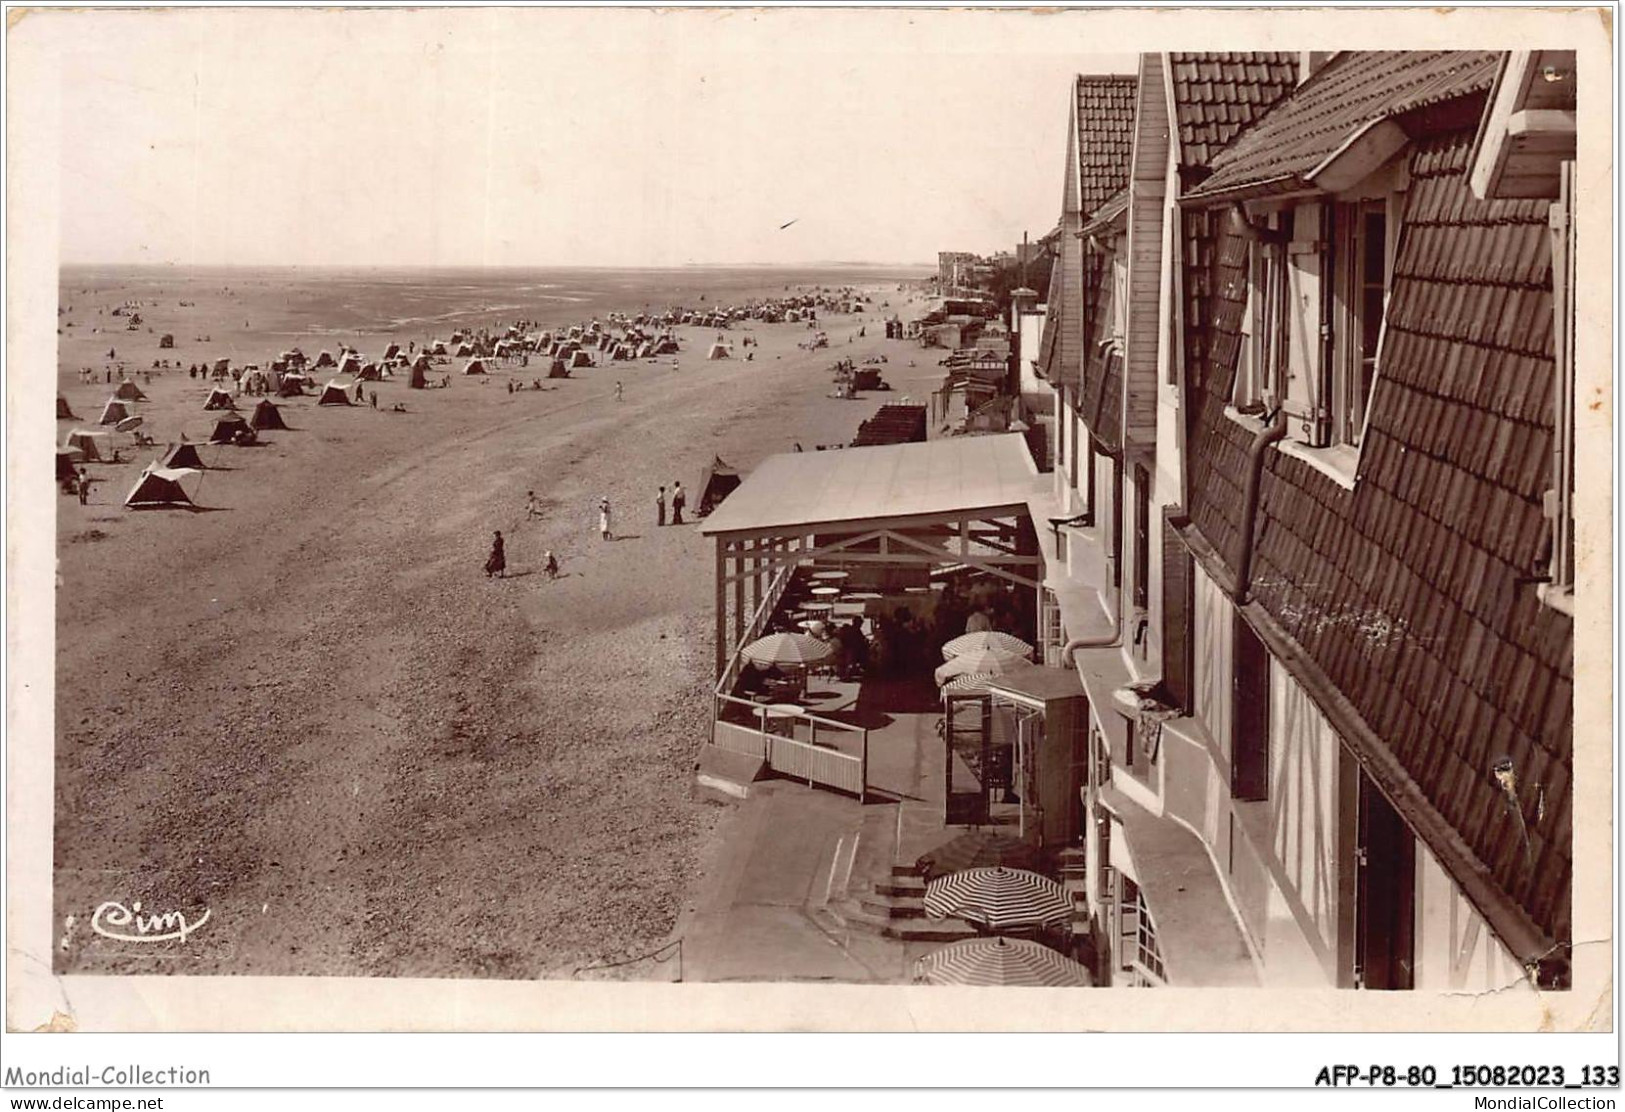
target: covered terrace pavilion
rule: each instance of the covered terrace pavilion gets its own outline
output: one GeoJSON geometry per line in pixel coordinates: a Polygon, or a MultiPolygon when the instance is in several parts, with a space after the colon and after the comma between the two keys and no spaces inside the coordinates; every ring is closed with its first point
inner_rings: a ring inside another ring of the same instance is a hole
{"type": "Polygon", "coordinates": [[[870,763],[887,761],[886,752],[870,753],[870,732],[905,711],[939,716],[942,706],[927,674],[923,683],[865,669],[857,679],[848,668],[793,670],[778,686],[751,683],[742,649],[769,632],[796,631],[813,621],[846,624],[904,611],[929,620],[950,583],[1006,587],[1013,613],[1037,615],[1042,562],[1028,505],[1040,478],[1022,435],[1007,434],[774,456],[761,463],[701,527],[716,543],[716,648],[713,728],[707,751],[733,760],[732,781],[747,783],[768,771],[847,792],[862,799],[876,790],[870,763]]]}

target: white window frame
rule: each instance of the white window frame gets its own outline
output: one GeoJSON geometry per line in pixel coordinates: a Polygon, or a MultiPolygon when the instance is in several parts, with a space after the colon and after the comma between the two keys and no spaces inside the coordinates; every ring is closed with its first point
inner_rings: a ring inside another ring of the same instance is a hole
{"type": "Polygon", "coordinates": [[[1550,209],[1554,327],[1554,426],[1552,487],[1545,496],[1545,511],[1551,522],[1551,551],[1548,582],[1539,592],[1543,602],[1572,615],[1575,573],[1574,538],[1575,418],[1576,365],[1575,356],[1575,282],[1574,161],[1562,163],[1559,196],[1550,209]]]}

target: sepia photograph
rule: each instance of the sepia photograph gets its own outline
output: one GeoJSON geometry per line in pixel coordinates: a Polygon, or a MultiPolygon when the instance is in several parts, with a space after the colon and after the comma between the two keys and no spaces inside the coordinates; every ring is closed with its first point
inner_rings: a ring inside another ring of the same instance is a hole
{"type": "Polygon", "coordinates": [[[747,9],[101,9],[9,13],[9,197],[10,261],[8,738],[8,1027],[14,1030],[362,1030],[605,1029],[623,1021],[646,1029],[857,1030],[907,1023],[934,1030],[1607,1030],[1612,1021],[1611,451],[1612,31],[1606,12],[1531,10],[1501,31],[1486,16],[1337,23],[1334,11],[1258,13],[747,9]],[[486,1012],[469,1000],[506,1000],[620,1000],[610,1011],[486,1012]],[[54,364],[54,477],[44,478],[46,375],[54,364]],[[344,1015],[321,993],[356,991],[370,1010],[344,1015]]]}

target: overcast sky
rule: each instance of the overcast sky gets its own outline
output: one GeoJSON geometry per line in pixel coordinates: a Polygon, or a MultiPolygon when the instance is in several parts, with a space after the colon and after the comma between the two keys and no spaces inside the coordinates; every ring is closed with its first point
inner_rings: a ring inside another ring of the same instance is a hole
{"type": "Polygon", "coordinates": [[[1046,232],[1058,216],[1070,77],[1077,72],[1133,72],[1132,54],[1101,54],[1099,28],[1073,13],[531,11],[50,13],[44,19],[77,21],[61,63],[60,223],[63,262],[360,265],[644,265],[814,261],[933,262],[939,248],[988,252],[1046,232]]]}

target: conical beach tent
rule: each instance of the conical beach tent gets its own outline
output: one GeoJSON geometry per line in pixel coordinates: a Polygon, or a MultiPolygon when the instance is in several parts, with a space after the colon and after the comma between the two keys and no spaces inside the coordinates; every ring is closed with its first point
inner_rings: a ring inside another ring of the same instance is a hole
{"type": "Polygon", "coordinates": [[[206,467],[195,446],[187,441],[173,446],[158,465],[163,468],[170,469],[189,468],[201,470],[206,467]]]}
{"type": "Polygon", "coordinates": [[[719,342],[714,342],[710,348],[707,357],[708,360],[717,360],[726,359],[731,357],[731,352],[728,345],[719,342]]]}
{"type": "Polygon", "coordinates": [[[347,390],[336,383],[330,382],[324,386],[317,404],[322,406],[333,405],[341,405],[348,406],[352,405],[352,401],[347,390]]]}
{"type": "Polygon", "coordinates": [[[108,434],[79,429],[70,431],[65,444],[68,450],[78,453],[81,459],[87,462],[101,462],[110,458],[110,452],[103,449],[103,445],[108,434]]]}
{"type": "Polygon", "coordinates": [[[551,379],[559,378],[560,379],[569,377],[569,370],[566,366],[564,360],[556,358],[551,362],[547,377],[551,379]]]}
{"type": "Polygon", "coordinates": [[[714,457],[713,464],[707,467],[702,474],[699,489],[698,514],[702,516],[709,514],[727,495],[741,484],[739,472],[728,465],[718,457],[714,457]]]}
{"type": "Polygon", "coordinates": [[[283,429],[287,428],[281,417],[279,409],[269,400],[261,400],[256,406],[250,419],[250,426],[256,430],[275,429],[283,429]]]}
{"type": "Polygon", "coordinates": [[[218,420],[209,439],[210,444],[228,444],[235,443],[245,436],[252,437],[252,430],[245,419],[239,414],[233,413],[218,420]]]}
{"type": "Polygon", "coordinates": [[[482,375],[487,373],[483,361],[479,359],[471,359],[465,366],[463,370],[463,374],[468,375],[482,375]]]}
{"type": "Polygon", "coordinates": [[[147,400],[145,395],[133,380],[125,379],[119,385],[115,392],[114,397],[125,401],[142,401],[147,400]]]}
{"type": "Polygon", "coordinates": [[[141,475],[124,502],[125,507],[144,508],[168,506],[190,506],[194,504],[182,486],[182,480],[196,475],[197,471],[186,468],[172,469],[150,466],[141,475]]]}
{"type": "Polygon", "coordinates": [[[230,393],[220,388],[215,388],[210,393],[205,403],[204,410],[230,410],[236,408],[230,393]]]}
{"type": "Polygon", "coordinates": [[[303,387],[305,380],[302,376],[294,375],[285,376],[278,386],[276,392],[278,397],[285,398],[303,396],[303,387]]]}
{"type": "Polygon", "coordinates": [[[110,399],[105,405],[98,422],[101,425],[115,425],[130,415],[127,404],[117,399],[110,399]]]}
{"type": "Polygon", "coordinates": [[[314,365],[319,368],[322,367],[331,367],[336,365],[333,355],[327,349],[320,352],[314,365]]]}
{"type": "Polygon", "coordinates": [[[77,419],[75,414],[71,410],[65,397],[59,395],[57,399],[56,410],[56,415],[57,419],[77,419]]]}

